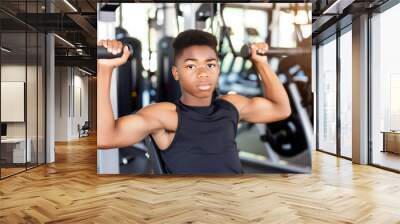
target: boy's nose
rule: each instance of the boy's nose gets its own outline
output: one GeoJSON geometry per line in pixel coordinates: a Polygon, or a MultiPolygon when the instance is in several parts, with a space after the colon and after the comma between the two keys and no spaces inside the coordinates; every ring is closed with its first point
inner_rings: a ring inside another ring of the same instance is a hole
{"type": "Polygon", "coordinates": [[[198,76],[199,78],[202,77],[208,77],[208,74],[205,68],[201,67],[200,67],[198,72],[198,76]]]}

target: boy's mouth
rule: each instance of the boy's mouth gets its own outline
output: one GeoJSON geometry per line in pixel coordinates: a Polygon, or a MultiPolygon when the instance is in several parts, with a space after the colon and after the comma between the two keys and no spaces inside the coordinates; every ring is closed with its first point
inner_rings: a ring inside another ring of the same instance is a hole
{"type": "Polygon", "coordinates": [[[198,87],[198,89],[202,91],[206,91],[210,89],[211,89],[211,84],[207,83],[202,83],[204,84],[199,84],[198,87]]]}

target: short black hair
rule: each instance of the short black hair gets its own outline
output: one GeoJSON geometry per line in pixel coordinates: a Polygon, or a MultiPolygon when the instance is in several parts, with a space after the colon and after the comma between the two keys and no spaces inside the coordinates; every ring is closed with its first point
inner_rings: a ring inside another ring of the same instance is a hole
{"type": "Polygon", "coordinates": [[[174,52],[174,60],[176,64],[176,58],[181,54],[183,50],[194,45],[200,45],[207,46],[213,49],[217,56],[217,40],[215,36],[210,33],[204,31],[192,29],[191,30],[187,30],[180,33],[178,35],[174,40],[173,44],[174,52]]]}

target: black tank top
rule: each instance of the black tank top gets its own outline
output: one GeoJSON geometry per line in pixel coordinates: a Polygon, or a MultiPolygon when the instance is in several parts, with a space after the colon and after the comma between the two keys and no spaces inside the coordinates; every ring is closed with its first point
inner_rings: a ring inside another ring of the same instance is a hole
{"type": "Polygon", "coordinates": [[[242,173],[242,169],[235,140],[239,115],[237,109],[229,102],[218,98],[214,98],[209,106],[193,106],[185,105],[179,100],[175,103],[178,116],[178,126],[173,140],[168,148],[161,151],[161,157],[166,167],[166,172],[174,174],[211,174],[218,173],[223,174],[242,173]]]}

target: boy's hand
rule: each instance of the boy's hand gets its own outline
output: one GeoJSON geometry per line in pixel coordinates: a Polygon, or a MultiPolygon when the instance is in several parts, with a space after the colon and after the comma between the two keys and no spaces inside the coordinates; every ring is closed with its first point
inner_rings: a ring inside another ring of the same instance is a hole
{"type": "Polygon", "coordinates": [[[251,45],[251,54],[250,58],[251,60],[254,64],[263,63],[267,63],[267,56],[259,55],[258,56],[257,52],[262,53],[266,53],[268,50],[268,44],[264,43],[254,43],[252,44],[251,45]]]}
{"type": "Polygon", "coordinates": [[[114,68],[119,66],[127,62],[128,59],[130,54],[129,49],[126,45],[123,49],[123,45],[122,42],[115,40],[101,40],[97,42],[98,47],[99,46],[104,46],[107,50],[109,52],[115,55],[119,53],[123,50],[123,53],[121,57],[112,59],[97,59],[97,64],[100,66],[113,69],[114,68]]]}

